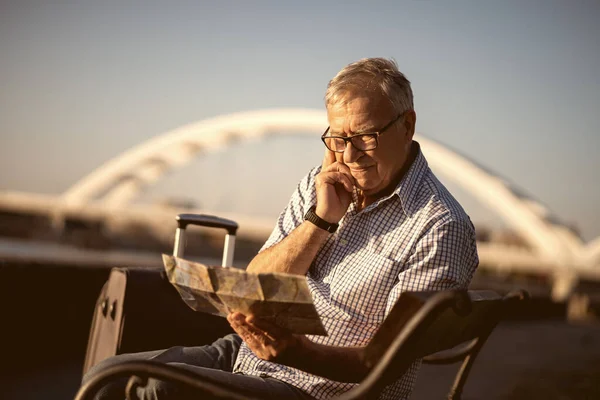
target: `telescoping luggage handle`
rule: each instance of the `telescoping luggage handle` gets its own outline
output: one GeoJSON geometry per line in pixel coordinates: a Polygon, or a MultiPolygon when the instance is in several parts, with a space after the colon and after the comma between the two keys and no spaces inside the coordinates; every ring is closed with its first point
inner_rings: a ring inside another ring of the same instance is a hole
{"type": "Polygon", "coordinates": [[[225,229],[227,232],[225,239],[222,264],[224,266],[232,266],[235,246],[235,235],[239,225],[234,221],[210,215],[198,214],[179,214],[176,218],[178,225],[176,231],[173,255],[177,257],[183,257],[184,247],[184,236],[185,230],[188,225],[194,225],[225,229]]]}

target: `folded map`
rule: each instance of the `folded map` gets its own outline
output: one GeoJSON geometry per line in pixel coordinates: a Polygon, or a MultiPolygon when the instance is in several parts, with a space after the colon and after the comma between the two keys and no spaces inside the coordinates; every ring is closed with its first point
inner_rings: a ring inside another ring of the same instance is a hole
{"type": "Polygon", "coordinates": [[[188,306],[197,311],[224,316],[234,311],[247,315],[252,314],[297,334],[327,335],[318,314],[315,309],[305,276],[280,273],[251,273],[237,268],[208,266],[168,255],[163,255],[163,260],[168,279],[174,286],[188,306]]]}

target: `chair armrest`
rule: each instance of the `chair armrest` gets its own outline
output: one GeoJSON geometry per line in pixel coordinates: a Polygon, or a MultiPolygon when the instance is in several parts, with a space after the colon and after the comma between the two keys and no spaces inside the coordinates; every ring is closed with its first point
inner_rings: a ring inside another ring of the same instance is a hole
{"type": "Polygon", "coordinates": [[[131,377],[126,390],[128,399],[133,398],[129,395],[135,390],[135,386],[144,386],[147,382],[148,378],[153,378],[185,385],[199,394],[209,394],[213,396],[225,399],[238,400],[260,400],[248,394],[226,388],[222,383],[203,376],[198,375],[188,370],[175,367],[154,361],[129,361],[108,367],[99,371],[88,381],[80,388],[74,400],[91,400],[102,386],[115,379],[122,378],[131,377]]]}
{"type": "Polygon", "coordinates": [[[474,339],[470,341],[460,345],[448,350],[442,351],[423,357],[422,361],[426,364],[440,365],[451,364],[463,361],[466,356],[467,356],[474,350],[478,343],[478,339],[474,339]]]}

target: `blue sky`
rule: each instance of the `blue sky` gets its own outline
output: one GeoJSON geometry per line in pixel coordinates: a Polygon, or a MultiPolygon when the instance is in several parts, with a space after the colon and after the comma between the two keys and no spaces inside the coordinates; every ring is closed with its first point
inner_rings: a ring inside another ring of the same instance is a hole
{"type": "MultiPolygon", "coordinates": [[[[332,1],[260,2],[2,1],[0,9],[0,189],[59,194],[102,163],[137,144],[171,129],[210,117],[239,111],[283,107],[323,108],[322,100],[327,81],[347,63],[367,56],[393,57],[413,84],[419,132],[447,144],[501,174],[549,206],[562,219],[577,226],[588,240],[600,234],[600,162],[598,155],[600,148],[600,3],[596,1],[525,1],[480,2],[442,1],[336,2],[332,1]]],[[[224,152],[206,155],[182,171],[173,174],[142,197],[149,201],[168,195],[195,197],[206,207],[276,216],[300,176],[322,156],[321,142],[316,140],[293,138],[235,145],[224,152]]],[[[474,221],[489,219],[486,212],[473,208],[474,221]]]]}

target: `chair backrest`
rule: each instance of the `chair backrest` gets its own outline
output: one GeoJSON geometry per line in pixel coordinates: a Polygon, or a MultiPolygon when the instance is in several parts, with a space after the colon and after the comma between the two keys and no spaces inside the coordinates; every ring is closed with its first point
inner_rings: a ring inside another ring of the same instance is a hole
{"type": "Polygon", "coordinates": [[[414,361],[431,354],[446,350],[476,339],[485,340],[502,316],[503,298],[494,291],[447,291],[443,292],[408,292],[402,293],[388,316],[365,349],[365,360],[371,371],[358,387],[352,398],[374,398],[388,385],[399,379],[414,361]]]}

